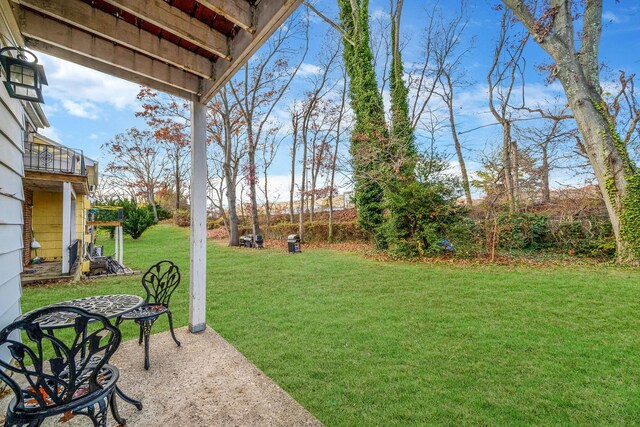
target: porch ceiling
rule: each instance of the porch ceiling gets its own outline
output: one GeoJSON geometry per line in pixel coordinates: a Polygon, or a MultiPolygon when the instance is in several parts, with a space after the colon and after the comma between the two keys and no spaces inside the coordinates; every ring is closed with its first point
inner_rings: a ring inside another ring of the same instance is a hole
{"type": "Polygon", "coordinates": [[[18,25],[26,46],[124,79],[187,99],[193,98],[205,104],[214,95],[300,4],[302,0],[1,0],[11,2],[18,25]]]}
{"type": "Polygon", "coordinates": [[[89,194],[87,178],[83,176],[68,174],[62,174],[34,171],[25,171],[25,176],[23,180],[23,185],[27,188],[34,190],[49,192],[63,192],[63,182],[70,182],[76,195],[84,195],[89,194]]]}

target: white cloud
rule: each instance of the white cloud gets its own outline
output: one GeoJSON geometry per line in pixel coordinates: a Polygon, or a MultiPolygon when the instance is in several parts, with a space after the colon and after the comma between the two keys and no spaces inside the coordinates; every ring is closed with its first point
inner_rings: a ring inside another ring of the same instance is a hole
{"type": "Polygon", "coordinates": [[[61,142],[61,136],[59,132],[55,127],[51,126],[50,127],[39,129],[39,133],[57,142],[61,142]]]}
{"type": "Polygon", "coordinates": [[[298,75],[302,76],[317,75],[321,74],[323,70],[320,66],[312,64],[306,63],[302,63],[298,71],[298,75]]]}
{"type": "Polygon", "coordinates": [[[389,13],[381,8],[376,8],[371,12],[370,17],[372,19],[389,19],[389,13]]]}
{"type": "Polygon", "coordinates": [[[608,11],[603,12],[602,19],[604,22],[615,23],[619,23],[623,21],[620,16],[616,15],[613,11],[606,10],[608,11]]]}
{"type": "Polygon", "coordinates": [[[81,117],[92,118],[103,109],[115,108],[119,110],[136,108],[138,104],[136,97],[139,91],[139,85],[69,62],[65,61],[43,54],[39,54],[39,58],[44,65],[49,85],[44,88],[45,98],[60,102],[69,113],[81,117]]]}
{"type": "Polygon", "coordinates": [[[78,102],[73,101],[69,99],[64,99],[61,101],[63,107],[69,114],[73,116],[95,120],[99,117],[98,113],[99,109],[97,105],[91,102],[86,101],[78,102]]]}

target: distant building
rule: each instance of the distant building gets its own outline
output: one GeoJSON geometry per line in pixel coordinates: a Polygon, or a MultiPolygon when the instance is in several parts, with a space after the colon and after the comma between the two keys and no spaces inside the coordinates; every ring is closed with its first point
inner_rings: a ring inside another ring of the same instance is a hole
{"type": "Polygon", "coordinates": [[[25,176],[23,182],[25,199],[24,208],[23,245],[23,265],[30,264],[37,246],[38,256],[48,261],[61,262],[60,274],[69,274],[78,259],[82,259],[91,241],[91,235],[86,234],[86,212],[90,207],[89,193],[98,185],[98,164],[79,151],[71,149],[42,135],[35,133],[26,141],[23,156],[25,176]]]}
{"type": "MultiPolygon", "coordinates": [[[[334,211],[349,209],[355,207],[353,201],[354,191],[348,191],[341,194],[336,194],[333,198],[333,207],[334,211]]],[[[285,201],[281,202],[275,202],[270,204],[270,208],[271,214],[289,214],[290,210],[289,201],[285,201]]],[[[314,208],[314,212],[328,212],[330,208],[329,201],[329,197],[323,197],[315,200],[314,208]]],[[[299,214],[300,210],[300,200],[294,200],[294,214],[299,214]]],[[[305,212],[310,212],[310,198],[305,198],[305,212]]],[[[263,204],[259,206],[259,210],[261,213],[265,213],[265,205],[263,204]]]]}

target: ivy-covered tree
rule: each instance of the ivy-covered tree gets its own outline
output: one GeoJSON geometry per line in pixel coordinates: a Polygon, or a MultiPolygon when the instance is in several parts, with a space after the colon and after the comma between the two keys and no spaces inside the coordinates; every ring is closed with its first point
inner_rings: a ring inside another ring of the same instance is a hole
{"type": "Polygon", "coordinates": [[[379,91],[373,63],[373,57],[370,47],[368,0],[338,0],[340,15],[344,33],[343,40],[344,48],[343,53],[347,72],[350,81],[349,90],[351,106],[355,116],[355,122],[352,134],[350,151],[352,156],[355,184],[355,202],[358,209],[358,220],[362,227],[373,235],[379,248],[385,246],[382,227],[383,221],[383,204],[384,196],[379,174],[381,161],[380,150],[388,141],[389,135],[385,119],[383,100],[379,91]]]}
{"type": "Polygon", "coordinates": [[[414,175],[417,153],[415,145],[415,137],[409,113],[408,97],[409,91],[403,79],[404,70],[399,43],[400,24],[403,1],[398,0],[395,10],[391,10],[391,38],[392,42],[391,63],[391,70],[389,78],[391,101],[391,120],[390,153],[398,168],[393,174],[403,180],[411,179],[414,175]]]}

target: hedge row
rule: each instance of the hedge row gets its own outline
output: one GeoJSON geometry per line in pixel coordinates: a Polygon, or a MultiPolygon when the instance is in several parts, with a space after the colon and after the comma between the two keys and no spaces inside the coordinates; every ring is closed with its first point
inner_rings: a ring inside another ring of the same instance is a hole
{"type": "MultiPolygon", "coordinates": [[[[337,242],[360,241],[365,241],[368,239],[367,235],[356,222],[338,222],[333,224],[333,237],[332,241],[337,242]]],[[[304,238],[305,242],[312,243],[328,242],[329,226],[327,222],[321,221],[305,222],[305,227],[304,238]]],[[[294,234],[298,234],[299,229],[298,224],[280,223],[271,226],[265,233],[267,239],[283,241],[287,240],[288,235],[294,234]]],[[[251,227],[242,227],[238,229],[240,235],[253,233],[251,227]]]]}

